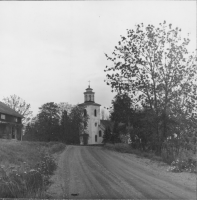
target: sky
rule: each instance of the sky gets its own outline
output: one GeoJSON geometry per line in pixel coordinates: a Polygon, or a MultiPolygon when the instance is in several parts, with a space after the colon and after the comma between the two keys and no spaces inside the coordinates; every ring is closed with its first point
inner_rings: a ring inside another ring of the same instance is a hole
{"type": "Polygon", "coordinates": [[[104,107],[109,107],[115,94],[111,92],[111,88],[103,81],[107,78],[104,69],[108,63],[104,53],[111,54],[120,39],[120,35],[126,35],[126,29],[134,29],[136,24],[140,23],[158,25],[165,20],[169,23],[182,29],[183,37],[190,33],[191,44],[190,48],[194,50],[196,46],[197,15],[196,10],[196,1],[33,1],[0,1],[0,77],[1,81],[0,88],[0,101],[5,97],[15,94],[31,104],[31,109],[35,116],[38,112],[40,106],[48,102],[67,102],[74,105],[78,103],[83,103],[84,99],[83,93],[88,86],[89,82],[91,87],[95,93],[95,102],[100,104],[104,107]]]}

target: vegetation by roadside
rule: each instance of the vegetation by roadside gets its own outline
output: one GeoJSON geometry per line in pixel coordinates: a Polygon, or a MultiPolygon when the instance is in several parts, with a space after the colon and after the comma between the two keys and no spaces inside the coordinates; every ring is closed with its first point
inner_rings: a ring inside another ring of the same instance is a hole
{"type": "Polygon", "coordinates": [[[57,166],[55,161],[53,155],[64,150],[65,148],[65,144],[54,142],[48,142],[50,143],[42,142],[24,142],[5,140],[0,140],[0,198],[49,198],[46,191],[51,184],[50,178],[53,174],[57,166]]]}
{"type": "Polygon", "coordinates": [[[170,166],[168,169],[168,171],[177,172],[181,172],[185,171],[186,172],[197,173],[197,156],[190,151],[187,151],[185,150],[179,153],[179,155],[175,158],[167,156],[166,152],[164,151],[163,150],[161,156],[157,156],[154,152],[148,152],[142,151],[138,149],[133,149],[130,144],[118,143],[113,144],[107,143],[104,146],[104,148],[115,151],[123,153],[128,153],[138,155],[136,156],[147,158],[151,160],[158,161],[160,162],[161,161],[166,163],[170,165],[170,166]]]}

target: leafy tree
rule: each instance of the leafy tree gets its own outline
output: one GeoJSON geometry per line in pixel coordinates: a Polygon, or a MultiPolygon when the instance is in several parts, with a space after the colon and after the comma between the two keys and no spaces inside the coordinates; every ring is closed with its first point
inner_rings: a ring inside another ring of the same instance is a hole
{"type": "Polygon", "coordinates": [[[64,111],[66,111],[68,115],[69,114],[70,114],[71,111],[73,106],[70,104],[66,102],[62,102],[58,104],[60,116],[61,119],[61,115],[62,116],[64,111]]]}
{"type": "Polygon", "coordinates": [[[24,117],[22,120],[23,125],[25,125],[30,121],[32,117],[32,113],[33,113],[30,109],[30,104],[26,103],[23,99],[18,96],[14,94],[15,95],[8,96],[10,97],[3,98],[3,102],[8,106],[13,109],[24,117]]]}
{"type": "Polygon", "coordinates": [[[62,103],[61,106],[63,107],[57,106],[59,105],[53,102],[51,102],[43,105],[39,108],[40,110],[39,114],[34,118],[32,120],[28,125],[25,134],[25,140],[30,140],[53,141],[61,141],[70,144],[79,144],[79,138],[80,134],[85,132],[87,125],[88,115],[84,116],[84,108],[82,107],[76,106],[72,106],[66,103],[62,103]]]}
{"type": "Polygon", "coordinates": [[[71,126],[71,122],[66,110],[65,109],[62,113],[60,125],[60,135],[61,135],[60,137],[62,141],[62,142],[69,143],[70,140],[71,142],[72,135],[71,126]]]}
{"type": "Polygon", "coordinates": [[[103,142],[104,144],[109,142],[110,144],[112,141],[112,135],[110,127],[107,127],[104,132],[102,144],[103,142]]]}
{"type": "Polygon", "coordinates": [[[177,119],[180,109],[176,109],[177,105],[181,108],[181,113],[186,112],[187,118],[193,117],[196,121],[197,96],[196,92],[197,88],[197,82],[196,73],[197,75],[196,57],[194,53],[189,53],[187,49],[190,39],[188,38],[181,38],[181,28],[172,28],[172,24],[167,25],[165,21],[156,28],[152,25],[144,26],[143,23],[136,26],[136,30],[127,30],[127,36],[122,36],[111,56],[106,55],[107,59],[113,62],[113,66],[111,67],[106,66],[107,78],[107,84],[111,86],[113,91],[128,93],[132,100],[133,104],[137,107],[141,107],[148,108],[153,111],[152,114],[155,120],[155,133],[158,139],[159,152],[163,141],[167,138],[167,134],[169,125],[168,123],[173,117],[177,119]]]}
{"type": "Polygon", "coordinates": [[[77,105],[73,107],[70,114],[69,115],[71,123],[72,137],[69,138],[71,138],[70,143],[77,144],[81,143],[80,142],[80,134],[84,134],[86,131],[87,125],[87,121],[89,117],[88,115],[84,116],[84,107],[82,107],[77,105]]]}
{"type": "Polygon", "coordinates": [[[112,102],[112,108],[110,114],[110,119],[115,122],[120,123],[125,123],[127,126],[129,122],[132,121],[132,114],[134,111],[131,99],[126,93],[124,94],[117,94],[112,102]]]}
{"type": "Polygon", "coordinates": [[[39,134],[43,140],[48,141],[55,141],[59,140],[59,109],[58,105],[53,102],[51,102],[43,105],[38,109],[40,109],[40,113],[37,115],[37,119],[36,123],[38,135],[39,134]]]}

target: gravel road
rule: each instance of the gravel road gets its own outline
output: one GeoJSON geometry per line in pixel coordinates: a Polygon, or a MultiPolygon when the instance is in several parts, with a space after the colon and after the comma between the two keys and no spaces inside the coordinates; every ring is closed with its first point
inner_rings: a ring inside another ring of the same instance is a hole
{"type": "Polygon", "coordinates": [[[177,173],[167,172],[167,165],[161,163],[153,162],[148,159],[139,158],[131,154],[120,153],[104,149],[103,147],[93,146],[67,146],[66,150],[58,157],[58,169],[52,179],[54,183],[49,190],[49,193],[55,198],[69,198],[73,199],[77,198],[84,199],[196,199],[196,178],[194,174],[184,173],[177,173]]]}

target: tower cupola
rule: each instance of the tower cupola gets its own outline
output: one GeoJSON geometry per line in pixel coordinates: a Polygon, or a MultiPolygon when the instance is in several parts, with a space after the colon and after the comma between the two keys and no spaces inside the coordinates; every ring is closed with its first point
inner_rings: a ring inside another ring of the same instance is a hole
{"type": "Polygon", "coordinates": [[[91,91],[94,89],[90,88],[90,84],[86,90],[86,92],[84,92],[84,102],[94,102],[94,95],[95,93],[91,91]]]}

